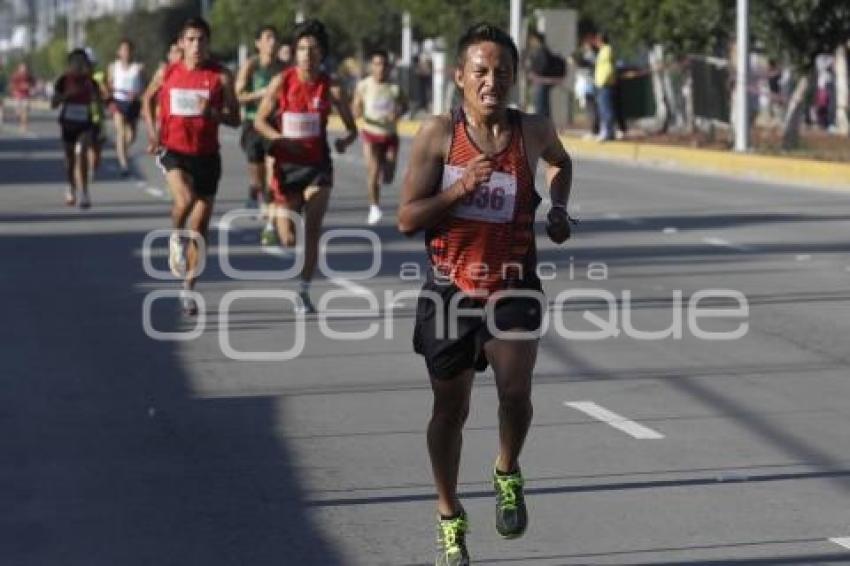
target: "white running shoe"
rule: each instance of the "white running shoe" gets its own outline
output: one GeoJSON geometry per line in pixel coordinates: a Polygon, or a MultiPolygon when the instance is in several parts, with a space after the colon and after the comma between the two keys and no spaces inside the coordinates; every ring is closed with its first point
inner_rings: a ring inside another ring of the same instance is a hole
{"type": "Polygon", "coordinates": [[[382,212],[379,206],[372,204],[369,211],[367,222],[370,225],[375,225],[381,220],[382,216],[382,212]]]}
{"type": "Polygon", "coordinates": [[[76,203],[76,197],[75,192],[73,188],[69,187],[65,193],[65,204],[68,206],[74,206],[76,203]]]}
{"type": "Polygon", "coordinates": [[[169,239],[169,267],[173,275],[178,278],[184,278],[186,274],[187,264],[185,254],[185,245],[180,235],[174,232],[169,239]]]}
{"type": "Polygon", "coordinates": [[[180,296],[180,305],[182,314],[186,316],[196,316],[198,313],[198,307],[197,303],[191,294],[185,291],[181,291],[180,296]]]}

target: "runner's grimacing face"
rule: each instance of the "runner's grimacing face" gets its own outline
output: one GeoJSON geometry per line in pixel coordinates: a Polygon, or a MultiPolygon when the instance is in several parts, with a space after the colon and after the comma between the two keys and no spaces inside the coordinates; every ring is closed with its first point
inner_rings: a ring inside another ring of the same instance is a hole
{"type": "Polygon", "coordinates": [[[316,72],[319,68],[322,58],[321,48],[316,38],[311,36],[304,36],[299,39],[296,48],[295,58],[296,64],[301,70],[309,72],[316,72]]]}
{"type": "Polygon", "coordinates": [[[274,56],[277,45],[277,36],[271,31],[266,29],[255,42],[255,46],[259,54],[269,58],[274,56]]]}
{"type": "Polygon", "coordinates": [[[208,45],[209,41],[203,30],[192,28],[188,28],[183,34],[180,41],[180,46],[183,52],[184,59],[188,61],[204,61],[208,55],[208,45]]]}
{"type": "Polygon", "coordinates": [[[464,104],[469,108],[485,115],[504,110],[507,104],[510,91],[514,83],[514,71],[512,59],[507,49],[494,42],[486,41],[471,45],[467,48],[462,67],[457,70],[455,76],[456,83],[463,93],[464,104]]]}

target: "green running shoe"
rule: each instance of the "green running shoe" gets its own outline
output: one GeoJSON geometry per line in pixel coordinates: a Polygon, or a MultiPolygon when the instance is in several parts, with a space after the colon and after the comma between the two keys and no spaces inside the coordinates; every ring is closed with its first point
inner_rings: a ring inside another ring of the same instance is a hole
{"type": "Polygon", "coordinates": [[[437,535],[438,551],[435,566],[469,566],[470,562],[465,540],[465,535],[468,530],[467,515],[463,510],[458,517],[447,519],[438,518],[437,535]]]}
{"type": "Polygon", "coordinates": [[[260,240],[262,246],[275,246],[279,244],[279,242],[276,230],[272,227],[267,226],[262,229],[260,240]]]}
{"type": "Polygon", "coordinates": [[[528,519],[526,506],[523,493],[524,480],[519,469],[515,473],[504,475],[497,473],[494,468],[493,482],[497,500],[496,507],[496,530],[503,537],[507,539],[517,538],[523,535],[527,527],[528,519]]]}

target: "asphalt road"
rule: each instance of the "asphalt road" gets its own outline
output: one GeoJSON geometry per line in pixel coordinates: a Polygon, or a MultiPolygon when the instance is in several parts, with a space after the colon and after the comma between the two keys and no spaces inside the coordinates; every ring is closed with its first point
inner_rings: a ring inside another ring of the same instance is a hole
{"type": "MultiPolygon", "coordinates": [[[[32,135],[20,136],[8,124],[0,133],[0,286],[3,320],[0,330],[0,565],[406,565],[431,563],[434,543],[434,504],[424,436],[431,398],[423,362],[411,352],[412,297],[388,314],[384,295],[418,288],[409,275],[425,262],[422,238],[406,239],[393,226],[398,183],[386,190],[384,221],[374,229],[380,250],[363,234],[366,206],[360,146],[335,162],[337,181],[326,222],[328,275],[314,284],[314,301],[325,297],[336,310],[326,321],[296,318],[286,292],[297,289],[293,280],[235,279],[234,271],[278,272],[292,261],[260,250],[257,222],[247,217],[213,234],[206,271],[198,288],[207,303],[202,325],[195,329],[177,314],[174,299],[155,294],[178,286],[145,273],[143,258],[165,270],[165,239],[154,240],[146,257],[145,236],[169,225],[164,179],[137,142],[133,179],[120,180],[110,147],[88,212],[65,207],[58,128],[51,117],[39,116],[32,135]],[[378,273],[359,281],[352,272],[373,266],[378,273]],[[149,331],[180,333],[170,339],[155,339],[149,331]],[[352,333],[372,329],[374,336],[353,340],[352,333]],[[378,315],[365,313],[372,296],[378,315]],[[332,337],[322,323],[348,338],[332,337]]],[[[489,476],[497,441],[495,388],[487,372],[477,379],[461,469],[462,497],[472,520],[469,547],[476,564],[563,565],[850,564],[850,347],[850,193],[771,185],[579,160],[571,209],[581,220],[567,246],[554,247],[538,228],[541,261],[545,262],[552,326],[542,340],[534,389],[535,421],[522,459],[532,522],[525,538],[505,542],[495,534],[489,476]],[[681,314],[681,337],[646,334],[668,329],[681,314]],[[704,316],[711,307],[730,309],[717,318],[704,316]]],[[[247,188],[234,130],[224,137],[224,175],[215,217],[240,207],[247,188]]]]}

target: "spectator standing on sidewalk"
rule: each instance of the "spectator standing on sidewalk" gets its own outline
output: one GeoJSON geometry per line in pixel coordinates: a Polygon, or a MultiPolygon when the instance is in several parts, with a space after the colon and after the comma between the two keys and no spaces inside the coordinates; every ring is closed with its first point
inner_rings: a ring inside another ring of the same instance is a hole
{"type": "Polygon", "coordinates": [[[614,52],[606,35],[601,33],[596,33],[591,40],[594,49],[597,53],[594,76],[594,82],[600,118],[600,130],[597,140],[606,141],[614,139],[614,121],[615,117],[614,104],[614,89],[616,82],[615,59],[614,52]]]}
{"type": "Polygon", "coordinates": [[[535,113],[548,117],[551,116],[550,98],[551,88],[562,82],[566,74],[566,62],[562,57],[550,51],[546,44],[544,35],[536,31],[530,31],[528,41],[528,77],[532,87],[532,96],[535,113]]]}

